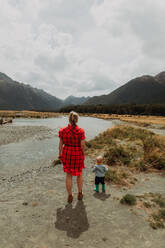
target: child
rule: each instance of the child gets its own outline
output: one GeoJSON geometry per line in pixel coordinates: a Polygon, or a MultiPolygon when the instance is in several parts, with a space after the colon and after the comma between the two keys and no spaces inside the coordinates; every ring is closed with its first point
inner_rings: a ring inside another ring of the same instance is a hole
{"type": "Polygon", "coordinates": [[[102,192],[106,193],[105,192],[105,181],[104,183],[105,176],[105,172],[108,171],[108,167],[107,166],[103,164],[103,160],[102,156],[98,156],[96,159],[97,164],[93,167],[92,171],[95,172],[95,186],[96,186],[94,190],[97,192],[99,192],[99,183],[103,184],[102,185],[102,192]]]}

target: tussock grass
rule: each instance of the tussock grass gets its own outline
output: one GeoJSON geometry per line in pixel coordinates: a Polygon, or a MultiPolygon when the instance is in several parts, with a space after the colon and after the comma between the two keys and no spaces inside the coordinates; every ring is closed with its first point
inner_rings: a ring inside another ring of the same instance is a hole
{"type": "Polygon", "coordinates": [[[109,169],[106,173],[105,176],[105,180],[108,182],[115,184],[119,186],[124,186],[129,187],[136,183],[137,179],[133,176],[132,172],[127,168],[123,167],[125,166],[122,166],[118,167],[109,167],[109,169]]]}
{"type": "Polygon", "coordinates": [[[129,165],[131,161],[132,157],[132,155],[133,155],[131,151],[128,147],[114,143],[114,145],[111,145],[106,152],[105,151],[104,157],[108,165],[116,165],[114,164],[123,165],[129,165]]]}
{"type": "Polygon", "coordinates": [[[164,228],[165,228],[165,223],[164,225],[165,217],[165,209],[158,209],[160,210],[156,213],[152,214],[150,222],[150,224],[153,229],[164,228]]]}
{"type": "Polygon", "coordinates": [[[154,229],[163,228],[165,228],[165,197],[160,194],[148,193],[146,193],[146,194],[138,196],[137,197],[137,204],[138,208],[140,208],[144,209],[144,210],[149,217],[148,219],[151,227],[154,229]]]}
{"type": "Polygon", "coordinates": [[[131,194],[126,194],[120,201],[121,204],[131,205],[130,206],[136,205],[136,196],[135,196],[131,194]]]}
{"type": "Polygon", "coordinates": [[[160,196],[162,195],[159,195],[155,197],[151,200],[154,202],[161,208],[165,208],[165,199],[160,196]]]}
{"type": "Polygon", "coordinates": [[[155,134],[153,132],[140,128],[135,128],[131,126],[117,126],[107,130],[92,140],[88,142],[87,146],[94,150],[100,149],[104,149],[104,159],[107,164],[111,166],[121,165],[130,166],[130,167],[140,171],[146,171],[152,168],[160,170],[165,170],[165,138],[155,134]]]}

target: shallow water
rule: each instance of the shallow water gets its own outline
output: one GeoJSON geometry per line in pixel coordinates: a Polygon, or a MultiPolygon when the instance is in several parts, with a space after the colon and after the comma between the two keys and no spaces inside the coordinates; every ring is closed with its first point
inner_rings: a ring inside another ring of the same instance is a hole
{"type": "MultiPolygon", "coordinates": [[[[21,142],[8,144],[9,145],[4,145],[0,146],[0,165],[1,171],[0,176],[4,177],[14,175],[24,171],[24,172],[33,168],[37,168],[45,165],[54,159],[58,156],[58,142],[59,144],[58,132],[59,128],[66,126],[68,123],[68,117],[58,117],[60,118],[38,119],[15,119],[13,125],[16,126],[45,126],[55,130],[55,136],[51,138],[41,140],[37,140],[33,137],[21,142]]],[[[86,139],[89,140],[97,135],[101,132],[114,125],[113,121],[109,120],[104,120],[95,118],[87,117],[80,117],[79,122],[79,126],[85,128],[86,139]]]]}
{"type": "MultiPolygon", "coordinates": [[[[42,166],[48,165],[52,161],[58,156],[58,142],[59,144],[58,132],[60,128],[66,126],[68,123],[68,117],[63,117],[43,119],[24,119],[22,118],[18,119],[14,119],[13,126],[45,126],[49,128],[54,130],[54,135],[50,138],[45,138],[38,141],[35,136],[27,139],[21,142],[16,143],[12,143],[5,145],[0,145],[0,178],[13,175],[42,166]]],[[[106,120],[89,117],[80,117],[79,122],[79,126],[85,128],[86,139],[89,140],[93,138],[97,135],[105,130],[110,127],[121,124],[128,125],[128,123],[117,120],[106,120]]],[[[165,136],[165,130],[157,129],[149,129],[154,132],[165,136]]]]}

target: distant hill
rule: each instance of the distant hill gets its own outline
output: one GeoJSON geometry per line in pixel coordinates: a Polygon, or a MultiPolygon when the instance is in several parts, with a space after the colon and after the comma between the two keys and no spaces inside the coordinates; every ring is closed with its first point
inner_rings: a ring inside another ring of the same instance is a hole
{"type": "Polygon", "coordinates": [[[34,88],[29,85],[17,82],[13,80],[5,74],[0,72],[0,109],[7,110],[47,110],[58,110],[62,107],[64,107],[72,105],[80,105],[84,103],[86,101],[90,99],[90,97],[78,97],[70,96],[63,100],[51,95],[40,89],[38,89],[34,88]]]}
{"type": "Polygon", "coordinates": [[[124,85],[115,90],[111,94],[92,97],[78,97],[70,96],[63,100],[51,95],[40,89],[33,88],[29,85],[17,82],[13,80],[4,73],[0,73],[0,109],[7,110],[43,110],[48,111],[55,110],[59,110],[60,108],[72,105],[83,105],[81,104],[93,105],[104,104],[102,105],[119,104],[160,104],[165,103],[165,72],[162,72],[155,76],[144,76],[136,78],[130,81],[124,85]]]}
{"type": "Polygon", "coordinates": [[[63,106],[78,105],[80,105],[84,103],[91,98],[89,97],[77,97],[70,95],[72,96],[67,97],[63,102],[63,106]]]}
{"type": "Polygon", "coordinates": [[[115,90],[111,93],[107,95],[97,96],[91,98],[87,101],[84,103],[89,105],[108,104],[133,104],[131,103],[140,104],[160,104],[165,103],[165,72],[162,72],[155,76],[156,77],[150,76],[144,76],[136,78],[132,80],[115,90]]]}
{"type": "Polygon", "coordinates": [[[42,90],[34,88],[28,85],[21,83],[19,83],[13,80],[3,73],[0,73],[0,109],[7,110],[29,110],[33,109],[38,110],[57,110],[62,106],[63,102],[63,101],[49,94],[42,90]]]}

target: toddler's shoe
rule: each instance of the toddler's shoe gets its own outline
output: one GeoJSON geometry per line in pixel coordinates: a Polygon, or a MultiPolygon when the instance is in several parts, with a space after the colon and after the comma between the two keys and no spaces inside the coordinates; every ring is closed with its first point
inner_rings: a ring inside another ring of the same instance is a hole
{"type": "Polygon", "coordinates": [[[102,192],[105,193],[105,184],[102,184],[102,192]]]}
{"type": "Polygon", "coordinates": [[[96,187],[94,189],[95,192],[99,193],[99,185],[96,185],[96,187]]]}

